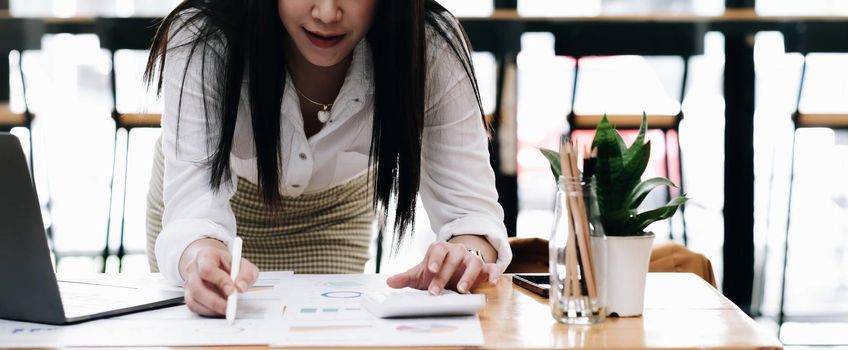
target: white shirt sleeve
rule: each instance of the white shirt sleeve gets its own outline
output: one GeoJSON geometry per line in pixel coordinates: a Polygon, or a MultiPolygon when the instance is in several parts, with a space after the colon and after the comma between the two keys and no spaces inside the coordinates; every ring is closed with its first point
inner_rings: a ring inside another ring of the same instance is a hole
{"type": "Polygon", "coordinates": [[[219,57],[211,45],[206,50],[201,42],[192,54],[190,45],[179,46],[190,41],[196,34],[196,27],[188,26],[170,40],[164,68],[163,97],[165,106],[162,121],[162,146],[165,161],[163,229],[155,243],[155,253],[161,272],[169,282],[183,286],[184,280],[179,271],[179,263],[183,252],[190,243],[203,238],[217,239],[229,245],[236,233],[236,221],[228,201],[236,191],[235,174],[216,191],[210,187],[210,170],[207,162],[213,153],[220,134],[217,116],[210,107],[208,123],[204,105],[204,92],[207,100],[215,100],[213,87],[208,83],[214,79],[214,67],[219,64],[219,57]],[[205,82],[201,73],[204,68],[206,72],[205,82]]]}
{"type": "Polygon", "coordinates": [[[431,34],[428,67],[428,106],[425,117],[422,145],[422,164],[420,194],[433,230],[441,241],[448,240],[454,236],[471,234],[485,237],[498,253],[497,264],[503,271],[511,261],[512,255],[503,221],[504,213],[498,201],[494,173],[490,163],[487,135],[474,90],[462,64],[445,42],[431,34]]]}

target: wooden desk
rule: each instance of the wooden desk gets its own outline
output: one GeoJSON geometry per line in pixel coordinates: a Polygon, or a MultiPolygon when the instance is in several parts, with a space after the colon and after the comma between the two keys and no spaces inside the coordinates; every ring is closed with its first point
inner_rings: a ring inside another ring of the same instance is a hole
{"type": "Polygon", "coordinates": [[[559,348],[614,349],[653,349],[666,348],[689,349],[781,349],[782,346],[775,336],[764,330],[726,298],[704,281],[693,274],[671,273],[651,273],[648,278],[644,316],[639,318],[611,318],[597,326],[568,326],[556,323],[550,315],[547,299],[542,299],[505,279],[494,288],[483,288],[489,299],[489,305],[481,315],[487,348],[553,349],[559,348]]]}
{"type": "MultiPolygon", "coordinates": [[[[648,276],[644,316],[637,318],[610,318],[601,324],[593,326],[567,326],[558,323],[551,317],[547,301],[512,283],[509,277],[503,277],[497,286],[484,286],[474,292],[487,294],[488,307],[480,314],[485,340],[485,349],[561,349],[566,348],[599,349],[754,349],[762,350],[783,348],[776,337],[762,328],[726,298],[695,274],[673,273],[652,273],[648,276]]],[[[136,285],[137,278],[130,275],[97,275],[75,280],[89,280],[94,283],[103,282],[120,285],[123,277],[127,285],[136,285]]]]}

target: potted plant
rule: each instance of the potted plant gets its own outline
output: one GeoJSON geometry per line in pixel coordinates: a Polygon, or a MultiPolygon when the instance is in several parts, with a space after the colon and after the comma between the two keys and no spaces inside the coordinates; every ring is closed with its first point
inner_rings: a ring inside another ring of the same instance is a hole
{"type": "MultiPolygon", "coordinates": [[[[593,175],[601,222],[606,235],[605,250],[606,275],[600,278],[608,314],[622,317],[639,316],[643,310],[645,282],[654,234],[645,230],[652,223],[672,217],[675,213],[688,199],[685,195],[673,199],[665,205],[655,209],[640,212],[639,207],[650,192],[658,187],[675,185],[671,180],[659,177],[641,181],[642,176],[647,167],[650,155],[650,141],[646,142],[647,118],[644,114],[638,135],[629,148],[605,116],[597,126],[592,145],[593,152],[596,156],[593,175]]],[[[559,178],[559,155],[556,151],[541,149],[542,152],[549,161],[555,177],[559,178]]]]}

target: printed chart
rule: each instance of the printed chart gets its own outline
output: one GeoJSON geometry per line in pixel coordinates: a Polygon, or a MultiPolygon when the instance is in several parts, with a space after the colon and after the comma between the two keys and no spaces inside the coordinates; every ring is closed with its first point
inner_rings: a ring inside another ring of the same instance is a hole
{"type": "MultiPolygon", "coordinates": [[[[344,347],[410,346],[482,346],[484,341],[478,316],[433,318],[397,319],[378,319],[361,306],[361,300],[369,293],[392,293],[385,283],[386,276],[372,275],[293,275],[289,273],[268,273],[262,272],[257,284],[251,291],[240,296],[237,320],[230,326],[225,320],[197,316],[184,305],[62,327],[0,320],[0,347],[48,347],[183,346],[269,345],[282,347],[305,346],[344,347]]],[[[161,286],[160,275],[143,276],[139,283],[150,286],[161,286]]],[[[133,285],[131,280],[123,280],[126,285],[133,285]]]]}
{"type": "Polygon", "coordinates": [[[484,344],[480,322],[477,316],[436,318],[406,319],[380,319],[373,316],[361,306],[361,299],[368,293],[383,292],[390,293],[394,292],[385,283],[386,276],[372,275],[293,275],[280,282],[286,286],[283,298],[287,306],[284,320],[286,331],[273,346],[287,347],[304,346],[347,347],[402,346],[480,346],[484,344]]]}

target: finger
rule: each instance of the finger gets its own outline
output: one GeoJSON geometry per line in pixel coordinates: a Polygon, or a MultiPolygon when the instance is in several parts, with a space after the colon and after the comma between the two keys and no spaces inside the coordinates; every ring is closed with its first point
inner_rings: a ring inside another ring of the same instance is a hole
{"type": "Polygon", "coordinates": [[[258,278],[259,272],[258,268],[253,264],[246,259],[242,259],[240,269],[236,283],[239,292],[245,292],[252,286],[253,286],[258,278]]]}
{"type": "Polygon", "coordinates": [[[483,268],[483,263],[480,259],[475,256],[469,254],[465,259],[465,270],[457,285],[457,290],[461,293],[468,293],[471,287],[475,283],[483,268]]]}
{"type": "Polygon", "coordinates": [[[408,287],[412,286],[416,279],[415,276],[417,276],[419,270],[423,268],[422,264],[425,264],[423,262],[404,272],[396,274],[388,278],[386,282],[389,287],[397,289],[402,288],[408,287]]]}
{"type": "Polygon", "coordinates": [[[221,267],[220,262],[217,257],[206,255],[201,255],[197,261],[198,269],[197,269],[200,279],[211,284],[224,296],[230,295],[236,289],[229,274],[221,267]]]}
{"type": "Polygon", "coordinates": [[[205,316],[210,317],[217,316],[218,314],[202,305],[196,302],[191,296],[191,294],[187,288],[185,295],[185,301],[187,306],[189,310],[201,316],[205,316]]]}
{"type": "Polygon", "coordinates": [[[441,268],[431,282],[428,289],[432,295],[439,295],[448,283],[455,273],[457,269],[464,259],[470,254],[461,246],[457,245],[456,248],[451,248],[450,252],[445,259],[441,268]]]}
{"type": "Polygon", "coordinates": [[[432,244],[428,250],[426,261],[427,261],[427,268],[430,272],[434,274],[439,272],[443,264],[445,259],[449,252],[449,244],[445,242],[437,242],[432,244]]]}
{"type": "Polygon", "coordinates": [[[226,250],[216,250],[213,257],[217,260],[217,264],[227,273],[231,271],[232,256],[230,252],[226,250]]]}
{"type": "Polygon", "coordinates": [[[193,301],[211,311],[213,315],[217,316],[222,315],[226,312],[226,299],[221,296],[220,294],[213,290],[214,286],[208,283],[201,281],[196,281],[192,285],[190,292],[190,296],[193,301]]]}
{"type": "Polygon", "coordinates": [[[496,285],[500,279],[502,274],[499,265],[492,263],[488,263],[490,264],[485,264],[484,269],[488,276],[488,280],[490,284],[496,285]]]}

